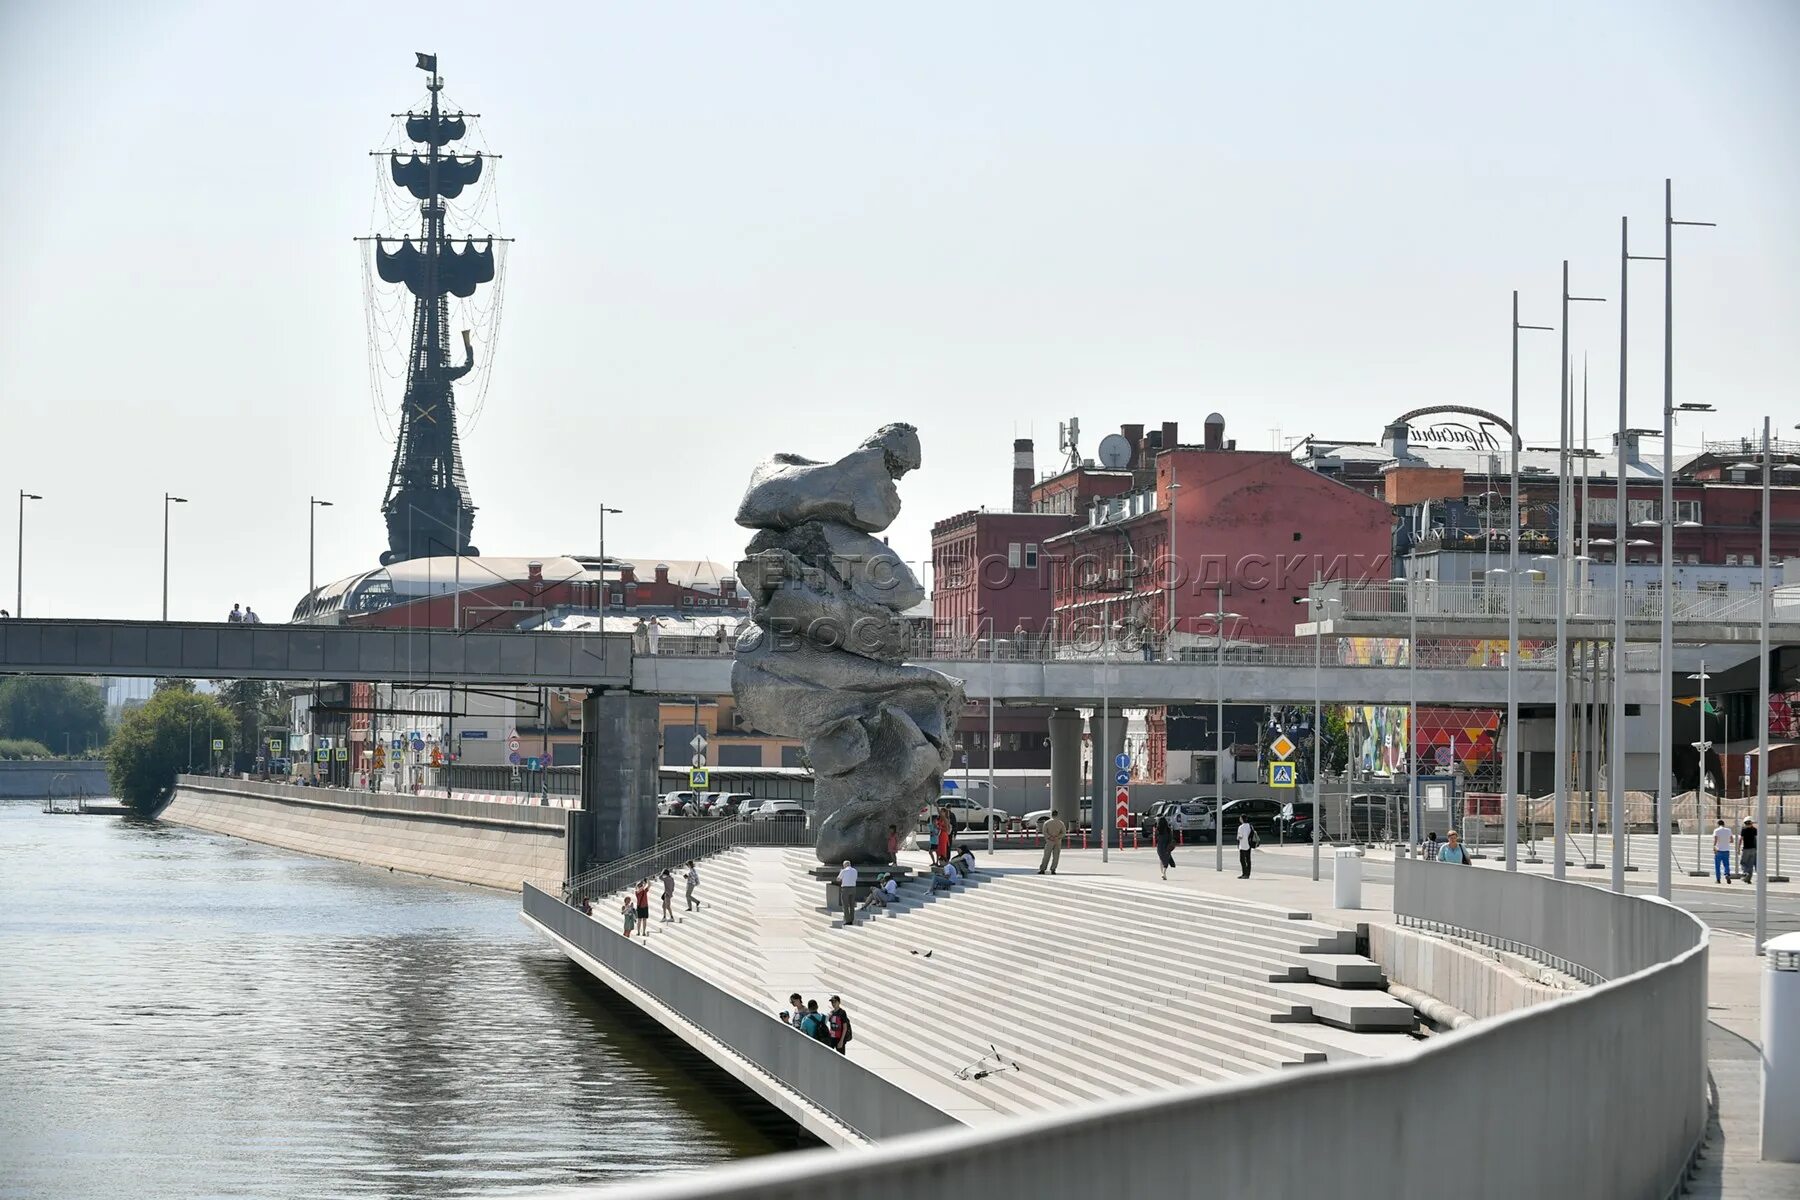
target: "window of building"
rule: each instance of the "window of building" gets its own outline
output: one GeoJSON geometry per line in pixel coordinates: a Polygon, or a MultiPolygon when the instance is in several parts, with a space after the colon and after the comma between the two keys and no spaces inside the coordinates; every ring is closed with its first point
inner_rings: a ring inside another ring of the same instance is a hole
{"type": "Polygon", "coordinates": [[[1690,565],[1698,565],[1700,560],[1698,553],[1691,552],[1686,555],[1686,563],[1690,565]]]}
{"type": "Polygon", "coordinates": [[[1026,569],[1036,569],[1038,561],[1038,545],[1027,543],[1024,548],[1023,564],[1026,569]]]}
{"type": "Polygon", "coordinates": [[[1009,543],[1007,559],[1009,568],[1017,569],[1021,566],[1022,556],[1020,543],[1009,543]]]}
{"type": "Polygon", "coordinates": [[[1747,566],[1754,566],[1758,564],[1755,553],[1747,553],[1742,556],[1742,565],[1747,566]]]}
{"type": "Polygon", "coordinates": [[[1725,556],[1725,565],[1730,566],[1739,565],[1739,555],[1734,553],[1730,553],[1725,556]]]}
{"type": "Polygon", "coordinates": [[[763,747],[756,745],[744,745],[720,744],[717,748],[717,762],[720,767],[762,767],[763,747]]]}
{"type": "Polygon", "coordinates": [[[1679,500],[1674,503],[1677,524],[1689,522],[1702,523],[1701,502],[1697,500],[1679,500]]]}
{"type": "Polygon", "coordinates": [[[785,745],[781,747],[781,766],[787,768],[799,768],[805,765],[802,758],[802,751],[799,746],[785,745]]]}
{"type": "Polygon", "coordinates": [[[1470,573],[1470,578],[1471,586],[1478,588],[1486,586],[1487,571],[1483,569],[1472,569],[1470,573]]]}
{"type": "Polygon", "coordinates": [[[1727,591],[1727,585],[1725,581],[1705,580],[1697,583],[1697,590],[1704,594],[1720,594],[1727,591]]]}

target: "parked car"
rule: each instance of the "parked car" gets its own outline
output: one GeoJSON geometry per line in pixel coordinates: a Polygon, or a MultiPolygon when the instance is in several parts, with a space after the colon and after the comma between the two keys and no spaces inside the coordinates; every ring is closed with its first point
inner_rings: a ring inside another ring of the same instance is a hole
{"type": "MultiPolygon", "coordinates": [[[[1046,808],[1025,813],[1020,820],[1027,829],[1038,830],[1051,817],[1052,809],[1046,808]]],[[[1091,804],[1084,801],[1079,810],[1080,814],[1074,828],[1078,829],[1090,825],[1092,812],[1091,804]]]]}
{"type": "Polygon", "coordinates": [[[791,799],[769,799],[763,801],[750,812],[750,820],[805,820],[805,813],[800,801],[791,799]]]}
{"type": "MultiPolygon", "coordinates": [[[[1278,826],[1278,840],[1289,843],[1306,843],[1312,841],[1315,816],[1312,803],[1307,801],[1298,801],[1286,806],[1285,814],[1278,826]]],[[[1321,841],[1329,840],[1328,826],[1321,821],[1319,836],[1321,841]]]]}
{"type": "Polygon", "coordinates": [[[705,815],[717,817],[732,817],[758,806],[759,800],[748,793],[735,793],[722,792],[708,794],[708,798],[703,808],[705,815]]]}
{"type": "Polygon", "coordinates": [[[682,815],[692,815],[697,809],[698,794],[692,791],[672,791],[664,794],[659,803],[659,812],[663,815],[677,816],[682,815]]]}
{"type": "MultiPolygon", "coordinates": [[[[1347,806],[1348,827],[1346,837],[1351,842],[1385,841],[1388,837],[1388,826],[1393,816],[1392,809],[1395,802],[1393,797],[1377,794],[1358,794],[1351,797],[1347,806]]],[[[1346,814],[1346,801],[1342,796],[1334,797],[1327,795],[1323,802],[1327,814],[1346,814]]]]}
{"type": "Polygon", "coordinates": [[[1202,818],[1207,829],[1211,829],[1211,818],[1213,803],[1210,799],[1198,797],[1183,801],[1156,801],[1142,816],[1139,823],[1141,836],[1148,837],[1152,836],[1158,818],[1166,815],[1172,828],[1178,831],[1196,830],[1202,827],[1202,818]]]}
{"type": "Polygon", "coordinates": [[[1008,814],[962,795],[945,795],[940,797],[935,806],[921,809],[918,818],[920,828],[929,830],[930,816],[940,808],[948,810],[953,826],[953,832],[973,829],[1000,828],[1008,818],[1008,814]]]}
{"type": "MultiPolygon", "coordinates": [[[[1223,810],[1223,820],[1227,841],[1233,837],[1242,816],[1248,815],[1252,827],[1263,842],[1279,841],[1284,835],[1282,827],[1283,802],[1263,797],[1247,797],[1225,802],[1223,810]]],[[[1209,799],[1197,798],[1203,802],[1203,810],[1195,824],[1185,826],[1207,844],[1214,843],[1213,804],[1209,799]]]]}

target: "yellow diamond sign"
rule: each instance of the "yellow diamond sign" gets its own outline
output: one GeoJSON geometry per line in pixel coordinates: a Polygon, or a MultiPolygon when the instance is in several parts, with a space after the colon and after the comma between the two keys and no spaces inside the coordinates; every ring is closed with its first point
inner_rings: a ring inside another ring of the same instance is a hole
{"type": "Polygon", "coordinates": [[[1277,759],[1287,760],[1291,756],[1297,747],[1285,734],[1280,734],[1270,743],[1270,749],[1277,759]]]}

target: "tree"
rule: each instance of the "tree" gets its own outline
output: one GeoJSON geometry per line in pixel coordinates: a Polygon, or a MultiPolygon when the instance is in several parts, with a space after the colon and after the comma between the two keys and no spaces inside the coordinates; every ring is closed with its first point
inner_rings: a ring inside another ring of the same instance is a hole
{"type": "Polygon", "coordinates": [[[116,795],[144,813],[154,812],[171,793],[176,774],[186,769],[190,761],[202,769],[212,762],[211,738],[223,738],[228,756],[235,742],[236,721],[232,713],[211,696],[176,687],[159,689],[148,702],[124,715],[107,748],[109,780],[116,795]]]}
{"type": "Polygon", "coordinates": [[[40,742],[55,752],[86,752],[90,745],[104,745],[107,735],[104,698],[100,688],[89,679],[41,676],[16,676],[0,681],[0,737],[40,742]]]}
{"type": "Polygon", "coordinates": [[[1330,774],[1342,774],[1347,765],[1349,741],[1344,708],[1340,706],[1326,706],[1323,710],[1322,719],[1323,728],[1322,757],[1323,769],[1330,774]]]}
{"type": "Polygon", "coordinates": [[[259,743],[261,731],[268,727],[286,727],[288,714],[280,686],[272,681],[242,679],[217,682],[218,700],[233,714],[238,744],[254,751],[259,743]]]}

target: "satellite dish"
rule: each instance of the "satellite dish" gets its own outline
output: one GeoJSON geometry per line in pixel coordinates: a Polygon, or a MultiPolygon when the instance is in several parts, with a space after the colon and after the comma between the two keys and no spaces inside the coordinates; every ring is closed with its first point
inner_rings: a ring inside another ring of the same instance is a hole
{"type": "Polygon", "coordinates": [[[1126,467],[1130,460],[1132,453],[1130,442],[1121,434],[1114,433],[1108,435],[1099,442],[1098,453],[1099,459],[1103,466],[1110,469],[1118,469],[1126,467]]]}

